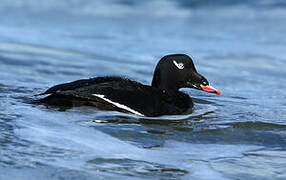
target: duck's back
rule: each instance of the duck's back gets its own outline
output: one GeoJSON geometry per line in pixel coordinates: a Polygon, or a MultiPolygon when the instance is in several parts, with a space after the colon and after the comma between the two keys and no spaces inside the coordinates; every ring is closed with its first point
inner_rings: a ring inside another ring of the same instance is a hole
{"type": "Polygon", "coordinates": [[[170,114],[179,114],[184,112],[193,106],[192,102],[188,95],[181,92],[171,96],[158,89],[151,86],[147,86],[129,79],[117,77],[96,77],[98,78],[85,79],[63,84],[57,85],[49,89],[40,95],[49,94],[51,95],[41,100],[41,102],[58,105],[93,105],[100,109],[121,111],[122,112],[129,112],[143,116],[156,116],[170,114]]]}

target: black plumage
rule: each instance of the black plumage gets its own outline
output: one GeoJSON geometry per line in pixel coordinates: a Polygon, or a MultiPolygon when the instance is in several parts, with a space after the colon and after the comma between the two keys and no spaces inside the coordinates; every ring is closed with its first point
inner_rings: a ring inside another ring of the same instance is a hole
{"type": "Polygon", "coordinates": [[[42,102],[55,105],[66,105],[73,106],[88,105],[95,106],[100,109],[134,113],[138,115],[151,116],[169,115],[176,114],[182,114],[194,106],[189,95],[179,91],[180,88],[189,87],[202,90],[200,84],[208,85],[207,80],[197,72],[192,60],[188,55],[181,54],[164,56],[160,61],[155,69],[152,86],[144,85],[138,82],[133,81],[129,79],[118,77],[101,77],[79,80],[73,82],[57,85],[38,95],[50,94],[48,96],[40,100],[42,102]]]}

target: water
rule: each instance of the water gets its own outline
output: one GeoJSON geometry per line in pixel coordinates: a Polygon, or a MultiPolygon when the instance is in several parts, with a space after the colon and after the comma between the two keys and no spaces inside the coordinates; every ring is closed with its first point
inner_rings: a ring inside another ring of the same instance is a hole
{"type": "Polygon", "coordinates": [[[181,1],[177,2],[165,0],[151,1],[106,1],[78,0],[70,1],[2,0],[0,6],[0,108],[0,179],[176,179],[286,179],[286,79],[286,46],[285,31],[286,5],[284,1],[215,1],[181,1]],[[180,116],[167,116],[153,119],[120,113],[101,111],[91,107],[80,107],[62,111],[61,109],[32,104],[33,96],[56,84],[90,77],[106,75],[119,75],[131,78],[146,84],[150,84],[154,67],[161,56],[171,53],[187,53],[193,57],[198,71],[206,77],[212,85],[222,91],[222,96],[217,96],[194,90],[182,89],[192,96],[195,102],[194,114],[180,116]]]}

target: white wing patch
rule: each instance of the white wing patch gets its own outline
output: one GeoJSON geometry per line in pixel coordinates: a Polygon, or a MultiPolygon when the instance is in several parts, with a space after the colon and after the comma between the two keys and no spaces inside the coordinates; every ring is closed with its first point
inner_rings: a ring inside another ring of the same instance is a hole
{"type": "Polygon", "coordinates": [[[132,109],[124,105],[110,100],[104,97],[104,95],[98,94],[92,94],[92,95],[100,98],[107,102],[112,104],[119,108],[123,109],[132,113],[140,116],[144,116],[143,114],[139,113],[139,112],[132,109]]]}
{"type": "Polygon", "coordinates": [[[184,69],[184,64],[182,63],[177,63],[174,59],[173,62],[175,64],[178,69],[184,69]]]}

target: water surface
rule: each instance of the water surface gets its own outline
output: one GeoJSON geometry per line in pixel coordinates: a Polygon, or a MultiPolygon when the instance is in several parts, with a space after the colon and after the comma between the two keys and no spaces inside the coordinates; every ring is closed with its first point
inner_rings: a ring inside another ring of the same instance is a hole
{"type": "Polygon", "coordinates": [[[176,179],[286,179],[286,79],[286,48],[285,31],[286,4],[282,1],[215,1],[181,1],[177,2],[165,0],[137,2],[129,1],[79,1],[56,0],[42,1],[16,1],[2,0],[0,8],[0,55],[0,179],[176,179]],[[182,89],[193,97],[195,105],[193,114],[181,116],[166,116],[153,119],[120,113],[101,111],[92,107],[79,107],[66,110],[29,103],[34,99],[33,95],[42,92],[50,86],[83,78],[106,75],[118,75],[131,78],[145,84],[150,84],[154,68],[161,56],[172,53],[187,53],[194,59],[197,69],[217,88],[222,91],[222,96],[217,96],[194,90],[182,89]]]}

